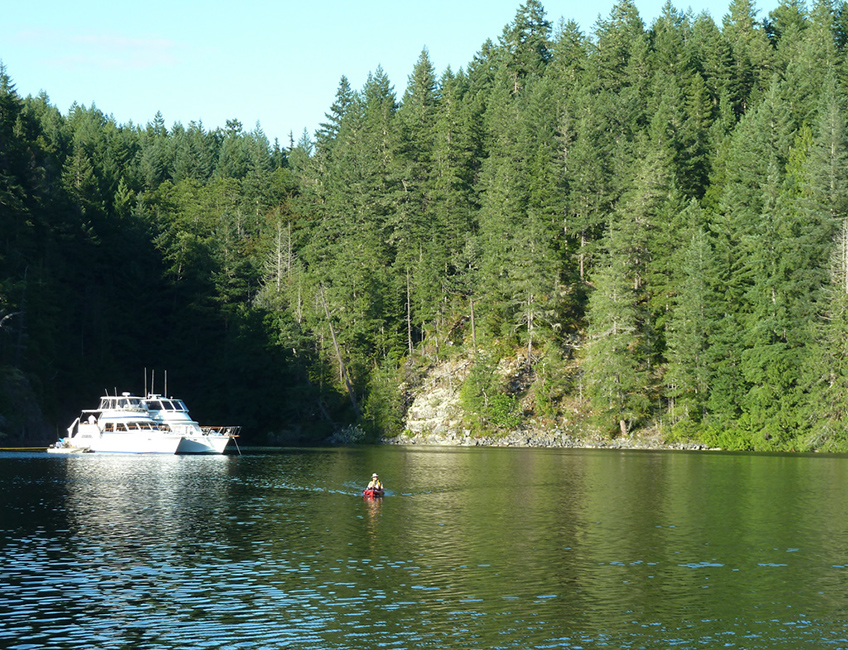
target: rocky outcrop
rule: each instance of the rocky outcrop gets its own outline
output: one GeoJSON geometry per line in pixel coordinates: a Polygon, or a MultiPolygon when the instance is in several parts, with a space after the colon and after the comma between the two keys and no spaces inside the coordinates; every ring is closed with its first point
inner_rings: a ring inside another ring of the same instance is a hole
{"type": "Polygon", "coordinates": [[[707,449],[704,445],[697,443],[681,443],[665,444],[658,433],[646,433],[611,439],[596,435],[579,435],[574,431],[555,426],[549,427],[534,422],[509,432],[489,435],[476,433],[466,426],[459,391],[472,365],[466,358],[442,363],[430,369],[421,385],[411,393],[412,401],[406,415],[405,431],[394,437],[382,437],[381,442],[385,444],[404,445],[520,447],[555,448],[642,449],[707,449]]]}
{"type": "Polygon", "coordinates": [[[459,390],[470,369],[470,362],[463,360],[442,363],[432,369],[427,375],[421,387],[414,392],[414,396],[406,415],[406,431],[411,437],[449,439],[468,434],[468,430],[463,428],[463,411],[460,403],[459,390]]]}

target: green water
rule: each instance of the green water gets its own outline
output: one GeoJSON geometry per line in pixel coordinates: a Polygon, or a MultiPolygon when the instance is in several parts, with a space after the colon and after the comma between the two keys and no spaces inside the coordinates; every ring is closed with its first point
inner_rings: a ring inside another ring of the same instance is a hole
{"type": "Polygon", "coordinates": [[[18,650],[33,648],[717,648],[848,648],[848,487],[848,457],[824,456],[512,449],[438,449],[371,447],[359,449],[294,450],[220,457],[57,456],[0,453],[0,647],[18,650]],[[382,501],[364,501],[359,494],[373,471],[379,472],[388,490],[382,501]]]}

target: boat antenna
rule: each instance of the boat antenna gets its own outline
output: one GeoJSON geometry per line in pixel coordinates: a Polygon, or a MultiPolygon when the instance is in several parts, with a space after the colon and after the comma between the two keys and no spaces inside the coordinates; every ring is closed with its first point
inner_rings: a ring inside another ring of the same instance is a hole
{"type": "Polygon", "coordinates": [[[149,394],[147,390],[147,369],[145,366],[144,373],[144,393],[146,397],[149,394]]]}
{"type": "Polygon", "coordinates": [[[164,373],[164,393],[165,397],[168,397],[167,378],[167,370],[165,370],[164,373]]]}
{"type": "Polygon", "coordinates": [[[152,370],[151,371],[151,389],[150,394],[154,394],[155,392],[155,369],[154,369],[152,370]]]}

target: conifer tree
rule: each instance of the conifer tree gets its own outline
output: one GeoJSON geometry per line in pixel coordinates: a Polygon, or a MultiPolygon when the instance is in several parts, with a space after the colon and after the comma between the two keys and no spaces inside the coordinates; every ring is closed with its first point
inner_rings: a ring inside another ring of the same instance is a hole
{"type": "Polygon", "coordinates": [[[825,307],[822,313],[823,319],[816,329],[817,339],[809,367],[813,382],[811,411],[815,419],[813,428],[807,437],[807,445],[815,449],[842,450],[848,442],[848,350],[848,220],[843,218],[832,252],[830,268],[830,281],[827,286],[825,307]]]}
{"type": "Polygon", "coordinates": [[[186,130],[175,131],[172,135],[175,147],[173,179],[177,182],[186,179],[192,179],[205,184],[212,174],[214,150],[210,137],[204,130],[202,123],[193,121],[186,130]]]}
{"type": "MultiPolygon", "coordinates": [[[[595,291],[591,294],[587,310],[587,337],[583,354],[583,381],[586,392],[603,426],[626,436],[644,417],[649,406],[648,391],[648,377],[638,351],[641,342],[638,330],[640,316],[632,280],[627,274],[625,256],[613,255],[608,266],[602,268],[594,275],[595,291]]],[[[616,237],[614,228],[610,236],[616,237]]]]}
{"type": "Polygon", "coordinates": [[[171,154],[168,137],[168,132],[165,126],[165,122],[161,112],[157,112],[153,121],[148,123],[141,141],[140,164],[141,173],[145,186],[150,189],[154,189],[167,178],[171,177],[171,154]]]}
{"type": "Polygon", "coordinates": [[[730,47],[733,58],[733,71],[728,90],[737,114],[743,114],[750,108],[756,105],[770,84],[772,71],[774,54],[766,33],[757,19],[758,11],[753,0],[732,0],[729,7],[729,13],[724,16],[722,36],[730,47]]]}
{"type": "Polygon", "coordinates": [[[710,328],[717,315],[714,313],[715,297],[712,290],[714,269],[713,254],[708,235],[700,225],[691,231],[691,238],[682,253],[675,256],[680,262],[680,275],[671,315],[666,332],[668,365],[664,377],[672,422],[691,420],[700,421],[704,418],[710,389],[710,368],[707,354],[710,343],[710,328]]]}
{"type": "Polygon", "coordinates": [[[339,134],[343,120],[354,103],[355,95],[346,76],[342,76],[337,89],[334,103],[330,107],[330,112],[325,114],[326,122],[322,122],[316,136],[318,150],[325,152],[331,148],[333,143],[339,134]]]}
{"type": "Polygon", "coordinates": [[[605,96],[596,98],[582,91],[575,100],[574,140],[569,149],[567,178],[567,192],[564,225],[565,234],[572,242],[575,253],[578,277],[582,282],[589,277],[598,252],[598,243],[604,234],[609,212],[616,198],[613,182],[612,157],[612,144],[607,136],[612,127],[599,107],[605,96]]]}
{"type": "Polygon", "coordinates": [[[710,225],[716,243],[717,285],[725,302],[719,311],[721,315],[712,330],[709,355],[713,370],[709,409],[721,422],[736,421],[748,390],[745,383],[758,380],[751,373],[743,380],[741,359],[745,346],[747,327],[757,299],[752,300],[751,288],[763,279],[762,268],[756,269],[750,264],[752,257],[766,241],[762,217],[770,200],[770,209],[777,205],[775,194],[779,192],[792,139],[791,119],[780,92],[780,82],[776,80],[762,104],[742,119],[729,144],[727,157],[722,161],[724,180],[719,213],[710,225]]]}
{"type": "Polygon", "coordinates": [[[410,77],[402,102],[397,113],[392,171],[397,192],[396,207],[388,219],[390,241],[394,249],[395,278],[408,279],[405,293],[410,316],[407,320],[407,341],[412,340],[412,322],[421,323],[430,321],[443,307],[444,276],[446,265],[444,236],[433,219],[434,213],[435,187],[432,162],[435,144],[435,124],[437,116],[438,90],[433,66],[425,49],[421,54],[410,77]]]}
{"type": "Polygon", "coordinates": [[[480,150],[482,136],[479,121],[474,114],[467,76],[463,73],[454,74],[448,69],[439,81],[440,100],[437,106],[432,157],[433,171],[433,210],[436,217],[436,231],[442,233],[445,248],[449,255],[453,255],[464,249],[467,237],[476,233],[475,213],[476,201],[473,184],[479,166],[480,150]]]}
{"type": "Polygon", "coordinates": [[[848,316],[848,227],[846,220],[848,209],[848,143],[846,139],[843,104],[834,75],[830,74],[826,79],[821,97],[814,140],[799,175],[799,194],[797,198],[803,235],[810,249],[818,253],[820,273],[826,270],[829,276],[822,282],[817,311],[821,318],[815,321],[811,314],[804,314],[816,339],[806,369],[811,386],[809,390],[810,410],[817,423],[811,438],[814,445],[824,444],[831,448],[838,442],[844,443],[848,434],[848,419],[844,408],[848,383],[845,346],[848,316]],[[826,263],[821,261],[823,251],[828,255],[826,263]]]}
{"type": "MultiPolygon", "coordinates": [[[[799,125],[811,125],[815,120],[820,94],[827,76],[838,71],[844,64],[844,56],[838,52],[836,45],[835,20],[832,5],[828,0],[817,0],[814,5],[808,27],[804,29],[797,27],[790,31],[795,38],[795,42],[788,42],[785,47],[793,49],[786,66],[786,88],[794,117],[799,125]]],[[[789,35],[784,38],[789,41],[789,35]]]]}
{"type": "Polygon", "coordinates": [[[505,27],[500,42],[505,71],[515,95],[522,90],[526,79],[541,76],[551,58],[550,45],[551,23],[547,20],[543,6],[538,0],[527,0],[517,11],[514,21],[505,27]]]}
{"type": "Polygon", "coordinates": [[[690,44],[693,50],[693,55],[694,62],[703,78],[707,89],[713,110],[717,110],[722,96],[730,98],[734,70],[732,50],[731,46],[723,36],[721,31],[709,14],[701,13],[693,20],[690,44]]]}

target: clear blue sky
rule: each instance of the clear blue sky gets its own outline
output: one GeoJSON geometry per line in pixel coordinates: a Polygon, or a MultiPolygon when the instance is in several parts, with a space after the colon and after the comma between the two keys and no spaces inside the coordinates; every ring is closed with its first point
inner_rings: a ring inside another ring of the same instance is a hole
{"type": "MultiPolygon", "coordinates": [[[[147,124],[161,110],[167,126],[201,120],[208,130],[224,125],[227,119],[239,119],[249,131],[259,122],[269,139],[287,145],[290,131],[297,140],[305,129],[312,135],[332,103],[342,74],[356,90],[361,89],[368,74],[382,65],[400,98],[422,49],[426,47],[438,73],[467,66],[487,38],[496,42],[506,24],[510,23],[524,0],[431,0],[415,2],[384,0],[149,0],[138,4],[113,0],[7,0],[0,14],[0,57],[21,96],[45,92],[64,115],[73,102],[89,106],[93,103],[120,123],[147,124]]],[[[573,19],[590,35],[599,16],[608,17],[615,0],[590,1],[542,0],[549,20],[556,26],[560,18],[573,19]]],[[[731,0],[694,0],[671,3],[680,10],[707,11],[719,25],[731,0]]],[[[660,12],[665,0],[635,0],[643,20],[650,25],[660,12]]],[[[762,0],[756,3],[762,18],[777,5],[779,0],[762,0]]]]}

